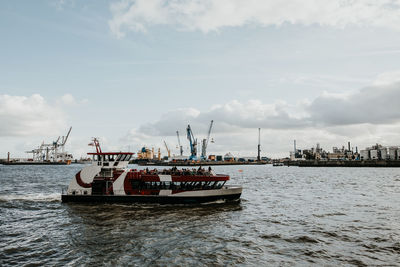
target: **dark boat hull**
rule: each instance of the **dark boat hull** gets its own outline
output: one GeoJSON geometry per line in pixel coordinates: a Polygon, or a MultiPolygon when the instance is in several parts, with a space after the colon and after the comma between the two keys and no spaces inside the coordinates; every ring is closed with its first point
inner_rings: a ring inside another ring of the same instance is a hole
{"type": "Polygon", "coordinates": [[[126,195],[127,196],[116,195],[62,195],[62,202],[66,203],[70,202],[85,203],[149,203],[172,204],[187,204],[204,203],[218,201],[240,201],[241,192],[236,194],[217,195],[207,196],[162,196],[126,195]]]}

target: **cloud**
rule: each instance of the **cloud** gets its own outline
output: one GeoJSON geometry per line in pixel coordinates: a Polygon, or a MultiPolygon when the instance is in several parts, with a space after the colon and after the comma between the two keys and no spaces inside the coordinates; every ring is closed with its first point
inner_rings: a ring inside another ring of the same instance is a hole
{"type": "Polygon", "coordinates": [[[148,123],[143,125],[139,128],[138,132],[149,135],[154,136],[170,135],[175,134],[175,130],[171,132],[171,129],[178,129],[182,127],[182,123],[195,120],[201,112],[193,108],[179,108],[179,109],[168,112],[162,115],[160,119],[155,123],[148,123]]]}
{"type": "Polygon", "coordinates": [[[278,0],[274,1],[252,0],[223,0],[219,1],[205,0],[125,0],[111,4],[112,19],[109,20],[109,26],[113,34],[119,38],[124,37],[127,31],[134,31],[145,32],[148,27],[156,25],[170,25],[184,30],[205,32],[216,31],[224,27],[236,27],[251,24],[262,26],[279,26],[286,23],[293,24],[310,25],[315,24],[340,28],[350,25],[382,27],[398,30],[400,29],[400,0],[353,0],[349,1],[337,0],[278,0]]]}
{"type": "Polygon", "coordinates": [[[55,0],[57,1],[52,1],[51,0],[50,5],[54,7],[58,10],[60,11],[64,10],[65,7],[74,7],[75,5],[75,1],[73,0],[55,0]]]}
{"type": "Polygon", "coordinates": [[[0,136],[4,137],[7,136],[24,136],[45,135],[45,136],[58,133],[59,129],[65,129],[65,115],[59,108],[49,105],[41,95],[35,94],[29,97],[23,96],[13,96],[4,94],[6,95],[0,95],[0,124],[2,125],[0,128],[0,136]]]}
{"type": "Polygon", "coordinates": [[[361,147],[380,142],[394,145],[398,138],[397,129],[400,129],[400,106],[397,102],[400,98],[400,83],[394,83],[389,85],[371,86],[350,93],[340,94],[324,93],[312,100],[305,99],[293,105],[280,101],[270,104],[264,103],[259,100],[253,100],[245,102],[233,100],[223,104],[214,106],[204,111],[200,111],[193,108],[173,110],[162,115],[160,119],[146,124],[130,131],[124,138],[126,142],[163,148],[162,139],[175,145],[177,141],[175,134],[177,129],[181,134],[181,143],[187,143],[185,128],[188,123],[192,126],[195,136],[199,141],[206,136],[210,121],[214,119],[214,125],[211,137],[215,139],[216,143],[211,145],[212,151],[220,153],[230,151],[234,153],[244,155],[252,153],[257,141],[257,128],[262,128],[262,137],[265,150],[276,155],[283,156],[282,151],[287,151],[291,149],[293,139],[301,140],[303,147],[313,146],[318,141],[328,149],[333,146],[340,146],[351,140],[361,147]],[[287,145],[282,147],[282,143],[287,145]]]}
{"type": "Polygon", "coordinates": [[[159,120],[142,125],[134,132],[152,136],[168,136],[175,135],[175,131],[184,127],[190,123],[194,129],[203,134],[207,132],[211,119],[215,122],[214,132],[226,133],[239,132],[245,129],[259,128],[270,129],[298,129],[314,127],[321,127],[342,126],[354,124],[385,124],[400,121],[400,107],[398,103],[400,96],[400,82],[389,85],[371,86],[351,93],[339,94],[324,93],[312,100],[303,100],[294,105],[290,105],[284,101],[280,101],[270,104],[263,103],[259,100],[252,100],[245,102],[233,100],[221,105],[216,105],[205,111],[200,111],[193,108],[173,110],[162,115],[159,120]]]}
{"type": "MultiPolygon", "coordinates": [[[[400,145],[398,135],[400,131],[400,123],[376,125],[368,124],[341,126],[301,128],[287,129],[261,129],[261,155],[272,157],[285,157],[289,156],[289,151],[293,151],[293,140],[296,139],[298,148],[303,149],[315,147],[318,142],[325,150],[332,151],[332,147],[336,147],[347,146],[347,142],[351,141],[351,146],[355,148],[357,146],[359,150],[377,143],[385,145],[400,145]]],[[[236,156],[257,156],[258,130],[242,128],[239,132],[212,132],[211,136],[215,142],[208,145],[208,155],[211,154],[223,155],[228,152],[232,153],[236,156]]],[[[156,152],[160,147],[162,156],[167,155],[163,142],[165,139],[171,151],[171,154],[179,155],[179,150],[176,136],[152,136],[132,131],[120,142],[124,144],[130,144],[131,151],[136,152],[143,146],[154,147],[156,152]]],[[[180,140],[184,150],[184,155],[189,155],[189,146],[184,132],[180,140]]],[[[200,139],[205,137],[206,133],[195,131],[196,139],[197,137],[200,144],[200,139]]],[[[215,129],[219,128],[219,124],[215,124],[215,129]]],[[[199,144],[198,151],[202,151],[199,144]]]]}
{"type": "Polygon", "coordinates": [[[66,94],[61,97],[61,102],[65,105],[76,105],[77,103],[77,102],[74,97],[70,94],[66,94]]]}
{"type": "Polygon", "coordinates": [[[315,99],[307,109],[311,116],[314,125],[330,126],[331,125],[344,125],[368,123],[373,124],[385,124],[395,122],[400,120],[400,105],[397,103],[400,98],[400,81],[393,84],[367,87],[350,94],[331,94],[325,93],[315,99]]]}
{"type": "Polygon", "coordinates": [[[299,106],[292,106],[283,101],[271,104],[264,104],[258,100],[252,100],[245,102],[241,102],[237,100],[233,100],[224,104],[211,107],[208,111],[201,112],[193,108],[173,110],[162,115],[160,119],[154,122],[145,124],[139,127],[136,132],[152,136],[168,136],[175,135],[177,129],[181,129],[191,123],[192,129],[200,133],[207,133],[211,119],[217,124],[214,128],[213,132],[238,132],[245,128],[256,128],[260,127],[267,128],[276,129],[297,128],[310,126],[310,123],[302,112],[301,108],[304,103],[299,104],[299,106]]]}
{"type": "Polygon", "coordinates": [[[56,101],[57,105],[61,106],[75,106],[87,104],[90,101],[87,99],[77,100],[72,94],[66,93],[68,94],[65,94],[58,99],[56,101]]]}
{"type": "Polygon", "coordinates": [[[386,73],[379,74],[373,83],[373,85],[378,86],[386,85],[390,85],[397,82],[400,82],[400,70],[395,70],[397,71],[384,72],[386,73]]]}

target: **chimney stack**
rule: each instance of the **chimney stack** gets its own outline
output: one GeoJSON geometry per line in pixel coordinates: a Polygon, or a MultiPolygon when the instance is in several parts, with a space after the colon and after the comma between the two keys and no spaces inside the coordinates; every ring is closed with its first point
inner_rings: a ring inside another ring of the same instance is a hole
{"type": "Polygon", "coordinates": [[[260,146],[260,128],[258,128],[259,132],[258,139],[258,150],[257,161],[260,161],[261,160],[260,153],[261,149],[260,146]]]}

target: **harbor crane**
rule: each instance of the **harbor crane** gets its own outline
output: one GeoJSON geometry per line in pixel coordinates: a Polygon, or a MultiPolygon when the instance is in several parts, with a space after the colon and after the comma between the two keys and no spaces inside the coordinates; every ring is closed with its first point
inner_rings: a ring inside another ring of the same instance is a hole
{"type": "Polygon", "coordinates": [[[209,140],[210,140],[210,136],[213,124],[213,120],[211,120],[211,121],[208,132],[207,138],[202,140],[202,147],[201,158],[202,160],[206,160],[207,159],[206,152],[209,140]]]}
{"type": "Polygon", "coordinates": [[[166,141],[164,139],[164,144],[168,153],[168,158],[172,157],[170,155],[170,150],[167,145],[166,141]]]}
{"type": "Polygon", "coordinates": [[[30,150],[32,151],[27,151],[27,153],[32,153],[32,155],[33,161],[40,162],[48,161],[49,162],[64,162],[72,159],[72,155],[65,152],[65,145],[72,129],[72,127],[70,127],[69,131],[68,131],[66,136],[59,136],[56,141],[51,142],[53,143],[45,144],[44,142],[36,149],[30,150]],[[61,149],[61,152],[58,150],[61,149]]]}
{"type": "MultiPolygon", "coordinates": [[[[72,129],[72,128],[71,126],[66,136],[62,136],[62,138],[61,145],[60,145],[62,149],[62,154],[65,154],[65,145],[67,141],[69,136],[72,129]]],[[[59,136],[58,141],[60,138],[59,136]]]]}
{"type": "Polygon", "coordinates": [[[183,147],[180,142],[179,131],[176,131],[177,136],[178,140],[178,143],[180,151],[180,156],[184,155],[183,154],[183,147]]]}
{"type": "Polygon", "coordinates": [[[187,129],[187,139],[189,140],[190,144],[190,148],[191,154],[189,158],[189,160],[197,160],[197,138],[196,140],[191,129],[190,125],[188,125],[186,131],[187,129]]]}

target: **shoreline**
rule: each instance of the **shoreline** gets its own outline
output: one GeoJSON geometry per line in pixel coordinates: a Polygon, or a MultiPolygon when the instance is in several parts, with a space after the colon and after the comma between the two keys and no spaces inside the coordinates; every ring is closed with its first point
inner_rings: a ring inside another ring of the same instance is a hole
{"type": "Polygon", "coordinates": [[[312,160],[306,160],[304,161],[289,161],[285,162],[286,167],[287,166],[310,167],[366,167],[400,167],[400,160],[333,160],[328,161],[312,160]]]}

